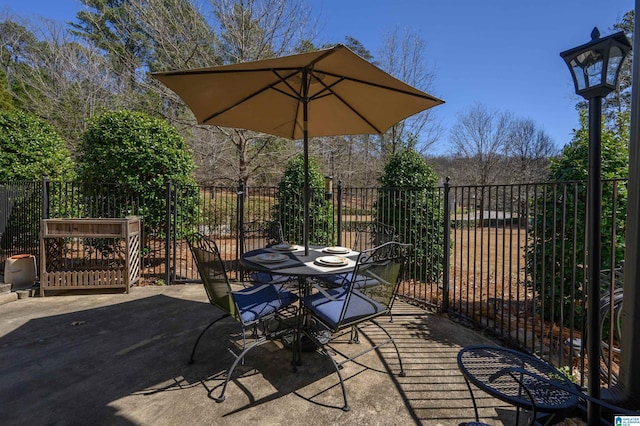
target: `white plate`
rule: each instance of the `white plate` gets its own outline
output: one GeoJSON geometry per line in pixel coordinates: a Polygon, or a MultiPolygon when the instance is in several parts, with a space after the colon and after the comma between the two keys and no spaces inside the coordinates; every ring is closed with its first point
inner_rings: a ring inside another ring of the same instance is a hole
{"type": "Polygon", "coordinates": [[[324,256],[316,259],[316,262],[323,265],[328,266],[346,266],[348,263],[347,259],[343,257],[337,256],[324,256]]]}
{"type": "Polygon", "coordinates": [[[345,254],[350,252],[350,249],[346,247],[338,246],[333,246],[329,247],[326,247],[323,251],[328,253],[341,254],[345,254]]]}
{"type": "Polygon", "coordinates": [[[263,253],[256,256],[257,260],[261,262],[268,263],[276,263],[281,262],[288,259],[288,256],[278,253],[263,253]]]}
{"type": "Polygon", "coordinates": [[[298,248],[297,247],[296,245],[286,244],[278,244],[271,247],[271,248],[278,251],[294,251],[298,248]]]}

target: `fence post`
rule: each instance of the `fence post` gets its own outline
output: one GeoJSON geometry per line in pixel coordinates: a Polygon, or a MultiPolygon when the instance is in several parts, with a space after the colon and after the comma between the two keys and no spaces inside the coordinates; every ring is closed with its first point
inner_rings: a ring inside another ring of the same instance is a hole
{"type": "Polygon", "coordinates": [[[42,219],[49,219],[49,199],[50,181],[48,175],[44,174],[42,178],[42,219]]]}
{"type": "Polygon", "coordinates": [[[171,180],[168,176],[165,182],[166,190],[166,195],[165,200],[166,204],[165,213],[165,284],[168,285],[170,284],[171,272],[171,264],[170,251],[171,237],[170,239],[171,231],[171,217],[172,219],[171,210],[171,180]]]}
{"type": "Polygon", "coordinates": [[[451,214],[450,203],[450,177],[446,177],[444,185],[444,192],[443,196],[444,202],[444,219],[443,224],[444,228],[443,233],[444,240],[443,261],[443,276],[442,280],[443,290],[443,297],[442,312],[448,312],[449,308],[449,291],[450,269],[450,264],[451,224],[450,218],[451,214]]]}
{"type": "Polygon", "coordinates": [[[237,194],[237,217],[236,224],[237,222],[236,239],[236,259],[240,259],[240,256],[245,252],[244,241],[244,205],[245,183],[242,179],[238,185],[237,194]],[[237,251],[239,246],[239,252],[237,251]]]}
{"type": "Polygon", "coordinates": [[[340,179],[338,182],[337,199],[338,197],[337,214],[337,245],[342,247],[342,188],[342,182],[340,179]]]}
{"type": "Polygon", "coordinates": [[[176,185],[173,185],[173,189],[171,198],[173,207],[172,222],[172,258],[171,281],[175,283],[178,266],[177,268],[177,243],[178,215],[178,189],[176,185]]]}

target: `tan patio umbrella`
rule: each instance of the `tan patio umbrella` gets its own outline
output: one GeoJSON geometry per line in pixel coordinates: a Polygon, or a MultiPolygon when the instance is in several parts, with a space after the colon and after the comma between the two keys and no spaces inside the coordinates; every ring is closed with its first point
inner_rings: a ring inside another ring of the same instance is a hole
{"type": "Polygon", "coordinates": [[[400,81],[371,64],[341,44],[329,49],[277,58],[217,67],[156,73],[152,75],[181,97],[193,112],[199,124],[248,129],[291,139],[303,139],[305,171],[304,182],[304,223],[303,236],[306,254],[308,254],[309,216],[308,137],[320,136],[366,134],[381,134],[399,121],[419,112],[442,103],[443,101],[400,81]]]}

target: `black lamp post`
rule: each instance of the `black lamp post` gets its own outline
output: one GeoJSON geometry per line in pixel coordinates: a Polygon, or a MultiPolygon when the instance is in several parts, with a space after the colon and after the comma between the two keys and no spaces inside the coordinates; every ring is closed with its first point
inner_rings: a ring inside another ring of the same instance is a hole
{"type": "MultiPolygon", "coordinates": [[[[601,120],[602,98],[616,89],[619,72],[624,58],[632,48],[623,31],[600,39],[599,30],[595,27],[591,34],[592,40],[588,43],[560,53],[570,69],[577,93],[589,101],[589,128],[587,220],[588,307],[588,340],[587,344],[588,362],[588,382],[589,394],[596,398],[600,398],[599,376],[600,372],[600,347],[601,343],[599,309],[600,280],[599,279],[601,260],[600,245],[601,229],[601,120]]],[[[600,424],[600,406],[589,402],[588,411],[588,425],[600,424]]]]}

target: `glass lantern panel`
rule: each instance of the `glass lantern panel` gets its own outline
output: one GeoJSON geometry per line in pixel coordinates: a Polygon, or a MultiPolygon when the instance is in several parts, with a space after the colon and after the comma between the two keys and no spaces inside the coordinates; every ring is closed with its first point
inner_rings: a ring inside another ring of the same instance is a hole
{"type": "Polygon", "coordinates": [[[597,50],[589,50],[578,55],[571,61],[571,65],[578,84],[578,90],[581,90],[595,86],[600,85],[602,81],[603,63],[603,56],[601,51],[597,50]]]}
{"type": "Polygon", "coordinates": [[[599,85],[602,83],[602,79],[603,65],[602,57],[600,56],[597,61],[594,62],[585,67],[585,73],[587,77],[588,81],[588,87],[591,87],[599,85]]]}
{"type": "Polygon", "coordinates": [[[577,64],[575,60],[571,60],[571,65],[573,72],[574,77],[575,75],[577,86],[577,90],[583,90],[586,86],[586,82],[583,68],[577,64]]]}
{"type": "Polygon", "coordinates": [[[609,61],[607,69],[606,80],[607,84],[614,86],[616,82],[618,71],[622,61],[623,57],[623,53],[619,47],[616,46],[611,48],[610,52],[609,61]]]}

